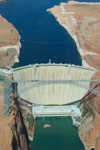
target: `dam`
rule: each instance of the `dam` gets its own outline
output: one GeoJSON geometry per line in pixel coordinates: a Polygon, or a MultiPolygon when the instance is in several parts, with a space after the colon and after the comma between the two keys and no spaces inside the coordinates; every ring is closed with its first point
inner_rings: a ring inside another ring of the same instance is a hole
{"type": "Polygon", "coordinates": [[[17,84],[18,94],[20,98],[32,104],[39,105],[62,105],[75,103],[76,101],[81,100],[88,90],[95,92],[89,86],[91,79],[96,70],[88,69],[81,66],[77,66],[68,64],[53,64],[49,63],[47,64],[37,64],[25,66],[13,69],[13,80],[17,82],[17,84]]]}

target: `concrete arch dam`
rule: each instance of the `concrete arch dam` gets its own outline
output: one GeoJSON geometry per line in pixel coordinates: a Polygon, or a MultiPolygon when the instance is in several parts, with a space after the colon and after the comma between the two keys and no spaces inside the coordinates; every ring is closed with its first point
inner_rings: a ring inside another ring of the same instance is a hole
{"type": "Polygon", "coordinates": [[[21,98],[25,100],[34,104],[49,105],[56,105],[69,104],[81,99],[86,93],[89,88],[89,85],[92,75],[97,71],[93,70],[84,68],[80,66],[71,65],[65,64],[52,64],[48,63],[50,64],[37,64],[21,67],[13,69],[13,76],[14,80],[18,83],[18,93],[20,97],[21,98]]]}

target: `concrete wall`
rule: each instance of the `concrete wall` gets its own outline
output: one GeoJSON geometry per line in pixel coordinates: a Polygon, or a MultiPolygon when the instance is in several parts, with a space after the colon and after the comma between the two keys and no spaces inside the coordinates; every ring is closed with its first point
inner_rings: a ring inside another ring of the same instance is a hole
{"type": "Polygon", "coordinates": [[[79,108],[78,108],[74,105],[65,105],[61,106],[63,105],[59,106],[53,106],[55,105],[51,106],[37,105],[33,105],[32,108],[32,112],[34,116],[34,117],[38,117],[49,116],[47,117],[52,116],[70,116],[77,117],[81,117],[81,113],[79,108]]]}
{"type": "MultiPolygon", "coordinates": [[[[28,82],[20,83],[22,82],[18,83],[18,90],[19,96],[23,99],[28,101],[32,103],[39,104],[47,105],[50,104],[55,104],[59,105],[62,104],[66,104],[74,102],[81,99],[85,94],[87,91],[87,90],[81,87],[73,85],[74,84],[56,84],[58,83],[53,84],[45,83],[47,84],[42,84],[38,82],[34,83],[28,82]]],[[[50,80],[48,81],[57,80],[90,80],[92,76],[95,72],[95,70],[88,69],[78,66],[73,66],[65,64],[44,64],[38,65],[30,65],[25,67],[21,67],[13,70],[13,76],[14,80],[20,81],[25,80],[50,80]]],[[[78,82],[78,84],[81,84],[89,87],[89,82],[78,82]]]]}

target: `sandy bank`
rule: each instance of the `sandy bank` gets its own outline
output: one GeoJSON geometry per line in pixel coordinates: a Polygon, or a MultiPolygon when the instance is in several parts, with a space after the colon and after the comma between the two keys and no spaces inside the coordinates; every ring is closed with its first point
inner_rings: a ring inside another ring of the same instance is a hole
{"type": "MultiPolygon", "coordinates": [[[[100,44],[100,38],[99,34],[100,34],[98,31],[100,31],[100,25],[99,21],[100,15],[99,11],[100,7],[100,3],[86,3],[84,2],[82,3],[74,1],[70,1],[67,3],[61,3],[60,6],[54,6],[54,7],[47,10],[48,11],[49,11],[55,16],[57,20],[68,32],[71,36],[75,42],[78,50],[83,61],[82,60],[82,65],[86,67],[90,67],[95,68],[93,64],[94,63],[89,63],[92,61],[94,61],[92,56],[92,59],[90,62],[86,60],[85,57],[86,56],[88,55],[93,56],[100,56],[100,50],[99,52],[100,44]],[[83,12],[82,10],[83,8],[83,12]]],[[[98,65],[99,65],[98,59],[97,61],[98,65]]],[[[91,60],[91,57],[90,58],[91,60]]],[[[96,57],[95,58],[96,60],[96,57]]]]}
{"type": "Polygon", "coordinates": [[[19,58],[20,50],[21,46],[20,39],[21,38],[18,32],[15,27],[4,18],[0,15],[0,67],[2,68],[6,68],[8,66],[12,67],[15,63],[19,62],[18,56],[19,58]]]}

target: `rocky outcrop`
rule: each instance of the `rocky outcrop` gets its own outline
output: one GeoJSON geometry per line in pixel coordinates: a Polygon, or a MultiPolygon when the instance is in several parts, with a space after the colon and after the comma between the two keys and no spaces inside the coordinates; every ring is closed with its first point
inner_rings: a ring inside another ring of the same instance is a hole
{"type": "MultiPolygon", "coordinates": [[[[79,128],[79,134],[81,139],[85,145],[86,149],[89,150],[90,150],[92,146],[93,147],[97,148],[95,149],[98,150],[100,149],[100,84],[99,82],[91,82],[90,86],[92,89],[93,87],[95,91],[99,92],[98,94],[99,94],[97,97],[95,94],[94,94],[90,92],[86,92],[88,93],[84,96],[83,101],[82,103],[81,101],[81,105],[80,107],[83,111],[82,121],[83,123],[79,128]]],[[[100,71],[95,74],[94,73],[93,79],[100,79],[100,71]]]]}
{"type": "Polygon", "coordinates": [[[10,129],[9,123],[12,119],[12,114],[9,118],[5,116],[4,115],[4,105],[5,107],[4,102],[4,82],[0,82],[0,150],[6,150],[4,149],[12,150],[11,142],[12,140],[12,133],[10,129]]]}
{"type": "Polygon", "coordinates": [[[23,118],[24,123],[26,127],[29,140],[32,141],[33,141],[34,136],[34,132],[35,120],[32,113],[31,106],[29,105],[24,101],[20,99],[20,107],[23,118]]]}
{"type": "MultiPolygon", "coordinates": [[[[32,140],[33,140],[34,132],[34,119],[32,115],[32,112],[29,106],[18,97],[16,97],[14,96],[14,92],[17,92],[14,84],[10,84],[10,82],[5,82],[5,78],[9,80],[12,80],[12,75],[6,76],[2,76],[2,74],[0,74],[0,150],[24,150],[28,150],[29,148],[29,139],[32,140]]],[[[20,37],[18,32],[13,25],[6,20],[6,19],[1,16],[0,17],[0,68],[8,68],[12,67],[15,63],[19,61],[18,58],[20,51],[21,44],[20,43],[20,37]]]]}
{"type": "Polygon", "coordinates": [[[30,107],[26,104],[23,105],[18,97],[14,97],[14,93],[15,87],[14,89],[14,84],[5,84],[5,82],[3,81],[1,82],[0,83],[0,150],[6,150],[4,149],[11,150],[29,150],[29,143],[28,145],[29,137],[32,141],[33,140],[34,130],[34,118],[32,117],[32,113],[30,107]],[[10,98],[11,99],[6,99],[6,95],[7,93],[10,98]],[[7,89],[11,89],[9,94],[9,90],[7,90],[7,89]],[[6,92],[5,94],[5,92],[4,93],[6,87],[6,92]],[[10,103],[7,101],[11,100],[10,103]],[[23,106],[23,110],[22,108],[23,106]]]}
{"type": "Polygon", "coordinates": [[[13,136],[12,137],[12,149],[18,149],[20,148],[22,150],[28,150],[29,148],[28,143],[28,139],[27,132],[23,119],[19,105],[18,99],[14,99],[12,102],[11,107],[10,105],[11,110],[10,108],[11,113],[13,113],[14,117],[10,123],[10,128],[13,136]]]}
{"type": "Polygon", "coordinates": [[[59,23],[67,30],[72,37],[76,43],[77,47],[82,59],[82,62],[83,66],[88,67],[93,67],[97,69],[99,69],[100,67],[99,57],[100,57],[100,21],[100,12],[99,14],[100,7],[100,3],[88,3],[82,2],[84,3],[74,1],[70,1],[67,3],[61,3],[60,6],[56,6],[52,8],[48,9],[56,18],[59,23]]]}
{"type": "Polygon", "coordinates": [[[7,66],[12,67],[15,63],[19,61],[18,58],[20,51],[21,44],[20,43],[20,36],[18,32],[12,24],[10,23],[4,18],[0,15],[0,67],[2,68],[6,68],[7,66]]]}

